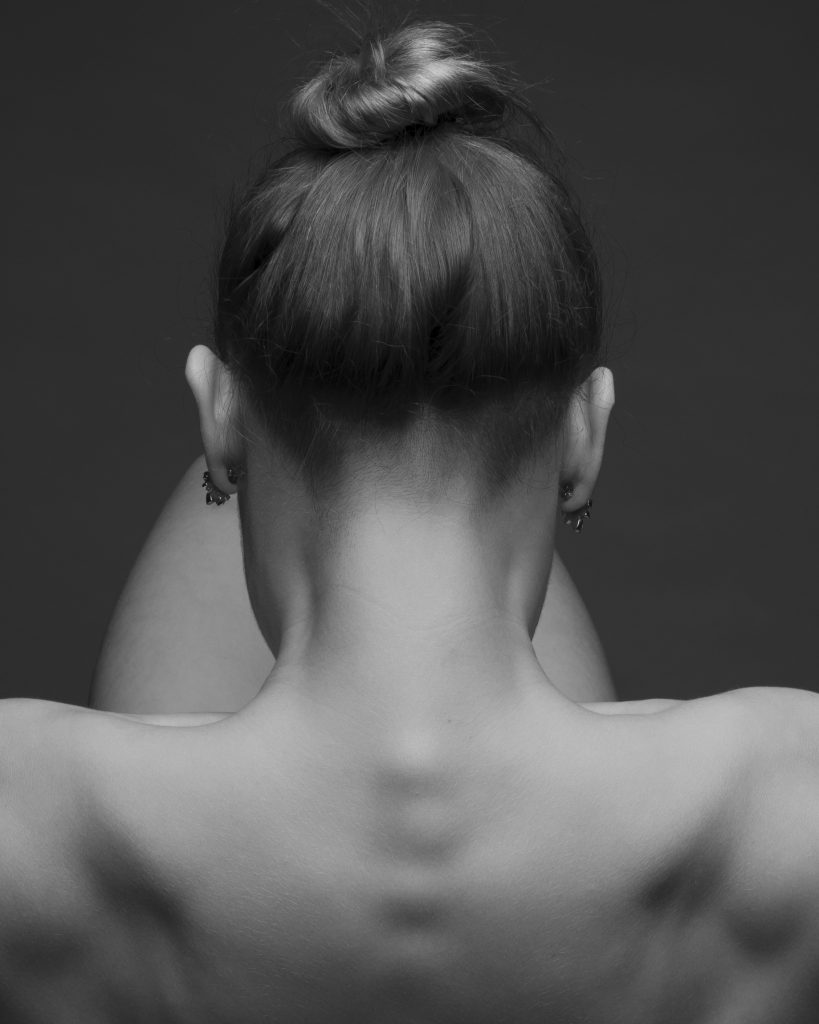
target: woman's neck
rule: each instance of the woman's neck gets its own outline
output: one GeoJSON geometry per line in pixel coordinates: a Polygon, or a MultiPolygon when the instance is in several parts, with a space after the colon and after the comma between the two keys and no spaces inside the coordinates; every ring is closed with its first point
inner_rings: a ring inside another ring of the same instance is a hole
{"type": "Polygon", "coordinates": [[[528,504],[517,495],[476,516],[462,503],[448,501],[421,509],[382,493],[359,497],[356,510],[346,516],[341,534],[332,541],[305,516],[281,511],[266,520],[262,515],[263,503],[258,501],[243,516],[249,584],[259,624],[278,656],[271,686],[285,679],[313,692],[388,701],[403,714],[468,699],[492,699],[515,689],[516,680],[540,671],[530,643],[542,607],[552,555],[553,523],[548,500],[530,493],[528,504]]]}

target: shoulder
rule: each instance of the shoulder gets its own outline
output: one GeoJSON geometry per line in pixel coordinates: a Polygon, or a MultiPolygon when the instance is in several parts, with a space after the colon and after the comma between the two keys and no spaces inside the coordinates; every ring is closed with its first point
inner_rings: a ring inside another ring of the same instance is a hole
{"type": "Polygon", "coordinates": [[[775,755],[786,754],[801,758],[802,756],[819,757],[819,748],[817,744],[819,724],[819,693],[806,690],[787,687],[752,687],[731,691],[720,696],[719,700],[727,707],[736,712],[752,730],[749,740],[755,744],[761,752],[769,752],[775,755]]]}
{"type": "MultiPolygon", "coordinates": [[[[690,701],[649,702],[645,711],[656,725],[657,755],[665,750],[667,758],[687,766],[704,789],[724,793],[727,804],[717,801],[727,819],[736,822],[737,830],[745,835],[750,825],[760,823],[762,814],[770,824],[773,815],[791,813],[801,806],[801,815],[819,822],[819,693],[786,687],[750,687],[690,701]]],[[[812,853],[819,878],[819,844],[812,853]]]]}
{"type": "Polygon", "coordinates": [[[695,700],[653,700],[584,706],[609,719],[614,740],[641,754],[633,759],[643,790],[653,798],[652,806],[664,805],[673,818],[684,807],[690,808],[692,819],[700,822],[704,841],[745,859],[754,848],[762,865],[764,844],[774,845],[782,840],[772,826],[775,821],[802,837],[790,845],[793,852],[789,870],[814,871],[819,888],[819,693],[784,687],[743,688],[695,700]],[[630,731],[626,739],[616,731],[620,723],[630,731]]]}
{"type": "Polygon", "coordinates": [[[28,798],[34,800],[56,790],[66,781],[63,758],[71,752],[71,729],[65,727],[75,712],[82,713],[83,709],[53,701],[19,698],[0,700],[0,790],[3,810],[7,810],[28,798]]]}
{"type": "Polygon", "coordinates": [[[808,776],[819,770],[819,693],[787,687],[749,687],[679,704],[676,721],[703,733],[725,749],[744,772],[755,776],[759,773],[805,771],[808,776]]]}
{"type": "Polygon", "coordinates": [[[740,732],[738,751],[746,777],[745,806],[752,839],[755,832],[764,830],[773,836],[775,820],[789,819],[793,827],[788,835],[797,846],[801,837],[811,843],[812,860],[819,882],[819,694],[812,691],[783,687],[756,687],[732,691],[712,700],[718,703],[720,711],[740,732]]]}
{"type": "Polygon", "coordinates": [[[697,737],[698,745],[711,742],[728,756],[744,760],[750,758],[757,762],[769,758],[775,761],[819,759],[819,693],[784,687],[747,687],[693,700],[661,699],[588,703],[579,706],[600,715],[611,716],[651,717],[661,731],[678,732],[681,740],[688,734],[697,737]]]}
{"type": "Polygon", "coordinates": [[[156,890],[160,901],[167,856],[182,860],[173,819],[189,810],[184,799],[198,800],[207,771],[214,747],[210,724],[221,719],[221,715],[127,716],[43,700],[0,699],[0,974],[7,956],[15,956],[21,942],[29,948],[59,931],[68,947],[81,943],[128,898],[134,898],[133,878],[142,877],[145,892],[156,890]],[[166,723],[186,727],[204,723],[206,728],[159,728],[166,723]]]}
{"type": "MultiPolygon", "coordinates": [[[[120,813],[120,804],[150,795],[160,769],[185,768],[189,744],[182,739],[202,733],[194,726],[209,726],[231,716],[220,714],[126,715],[44,700],[14,698],[0,701],[0,837],[15,836],[21,849],[26,846],[50,853],[29,858],[32,870],[64,872],[73,859],[85,862],[95,842],[101,843],[109,818],[120,813]]],[[[0,874],[10,871],[8,843],[0,849],[0,874]]]]}
{"type": "Polygon", "coordinates": [[[738,946],[756,954],[761,950],[782,953],[819,942],[819,693],[784,687],[756,687],[732,691],[699,703],[693,710],[694,719],[722,721],[731,734],[730,752],[735,782],[726,811],[730,834],[723,893],[725,921],[738,946]]]}
{"type": "Polygon", "coordinates": [[[113,757],[129,738],[137,742],[138,737],[165,731],[144,728],[148,726],[171,726],[191,731],[195,727],[214,724],[234,717],[232,712],[208,712],[141,714],[130,714],[92,709],[48,700],[22,698],[0,699],[0,785],[8,797],[17,782],[28,787],[47,777],[49,790],[61,782],[67,784],[73,778],[70,769],[107,752],[113,757]]]}
{"type": "Polygon", "coordinates": [[[31,943],[49,932],[57,921],[80,925],[88,910],[79,894],[84,891],[83,855],[77,841],[82,834],[85,815],[81,801],[76,800],[72,767],[73,758],[72,744],[64,728],[71,706],[48,701],[17,699],[0,700],[0,900],[0,954],[3,958],[21,942],[31,943]]]}
{"type": "Polygon", "coordinates": [[[635,765],[627,776],[629,823],[640,838],[639,848],[660,851],[654,864],[657,879],[687,880],[681,886],[657,883],[658,893],[692,892],[691,905],[720,919],[720,933],[730,938],[734,950],[748,965],[763,952],[795,966],[808,947],[819,948],[819,693],[790,688],[755,686],[691,701],[639,701],[602,709],[623,762],[635,765]]]}
{"type": "MultiPolygon", "coordinates": [[[[137,763],[144,762],[144,770],[138,775],[148,783],[149,769],[158,759],[184,763],[186,751],[195,738],[211,732],[198,727],[225,724],[233,717],[231,713],[125,714],[98,710],[46,700],[17,698],[0,700],[0,816],[36,820],[41,828],[75,828],[89,834],[83,815],[90,814],[96,797],[110,792],[137,763]]],[[[207,741],[197,746],[210,746],[207,741]]]]}
{"type": "Polygon", "coordinates": [[[97,753],[103,746],[102,720],[107,717],[77,706],[44,700],[14,698],[0,701],[0,811],[4,824],[15,821],[18,832],[24,827],[50,833],[35,837],[56,848],[76,822],[82,830],[85,805],[80,793],[84,765],[95,761],[97,753]]]}

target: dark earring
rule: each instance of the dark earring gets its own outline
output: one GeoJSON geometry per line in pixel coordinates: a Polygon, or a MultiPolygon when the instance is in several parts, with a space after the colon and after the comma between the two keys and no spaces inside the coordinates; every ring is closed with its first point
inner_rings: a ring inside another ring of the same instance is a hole
{"type": "Polygon", "coordinates": [[[240,468],[234,467],[228,467],[227,472],[227,478],[231,484],[236,485],[241,477],[245,474],[243,472],[240,468]]]}
{"type": "Polygon", "coordinates": [[[220,506],[230,499],[230,495],[220,489],[211,481],[209,471],[203,472],[203,480],[202,487],[206,488],[206,505],[214,504],[220,506]]]}
{"type": "Polygon", "coordinates": [[[592,499],[589,499],[582,508],[573,512],[563,512],[563,523],[572,527],[575,532],[580,533],[586,520],[591,517],[592,499]]]}
{"type": "Polygon", "coordinates": [[[573,496],[574,490],[573,484],[570,482],[565,482],[561,487],[560,492],[560,496],[562,500],[567,500],[573,496]]]}

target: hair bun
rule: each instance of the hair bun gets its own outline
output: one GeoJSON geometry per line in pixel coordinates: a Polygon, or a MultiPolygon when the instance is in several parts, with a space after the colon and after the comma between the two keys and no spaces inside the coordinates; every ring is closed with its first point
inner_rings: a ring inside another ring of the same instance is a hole
{"type": "Polygon", "coordinates": [[[414,126],[433,127],[441,121],[457,121],[473,127],[502,120],[512,97],[512,77],[508,71],[479,58],[470,34],[462,27],[433,20],[408,24],[385,35],[368,34],[361,37],[359,53],[333,55],[320,71],[293,94],[289,104],[290,123],[296,140],[313,148],[356,149],[376,146],[414,126]]]}

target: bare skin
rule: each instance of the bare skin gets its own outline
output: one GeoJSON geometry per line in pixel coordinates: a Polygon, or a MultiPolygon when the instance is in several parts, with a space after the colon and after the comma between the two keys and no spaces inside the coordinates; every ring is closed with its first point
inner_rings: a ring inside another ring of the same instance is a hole
{"type": "MultiPolygon", "coordinates": [[[[276,661],[256,622],[249,601],[243,568],[238,510],[235,498],[218,509],[204,505],[202,479],[207,464],[202,456],[194,461],[169,499],[144,546],[116,608],[100,653],[89,702],[93,708],[128,713],[230,712],[242,709],[256,696],[276,661]]],[[[561,560],[555,555],[540,616],[532,639],[533,649],[555,687],[575,701],[611,701],[616,697],[603,648],[583,602],[561,560]]]]}
{"type": "MultiPolygon", "coordinates": [[[[234,714],[125,714],[27,701],[7,701],[0,717],[3,855],[0,870],[0,1020],[19,1021],[364,1022],[664,1024],[814,1024],[819,1006],[819,818],[819,696],[795,690],[746,690],[693,702],[576,703],[556,686],[530,643],[553,552],[552,528],[541,514],[565,472],[578,482],[578,505],[597,474],[602,395],[592,391],[580,425],[556,466],[475,533],[456,512],[432,509],[420,517],[381,495],[375,516],[365,495],[344,546],[317,563],[305,546],[317,533],[282,474],[264,475],[250,450],[242,526],[252,610],[277,663],[259,691],[234,714]],[[529,517],[531,535],[509,516],[529,517]],[[546,561],[532,561],[532,542],[546,561]]],[[[198,396],[209,465],[221,488],[234,453],[213,441],[204,386],[198,396]]]]}
{"type": "Polygon", "coordinates": [[[782,733],[765,718],[819,722],[813,694],[750,691],[655,711],[605,715],[574,704],[549,689],[535,667],[520,668],[513,695],[425,720],[413,719],[389,676],[380,679],[391,710],[368,711],[360,701],[318,705],[289,679],[244,710],[212,724],[163,728],[111,714],[30,702],[4,709],[4,852],[0,890],[0,1013],[4,1021],[379,1022],[559,1022],[729,1024],[812,1023],[817,1011],[816,763],[775,748],[765,759],[748,737],[782,733]]]}

